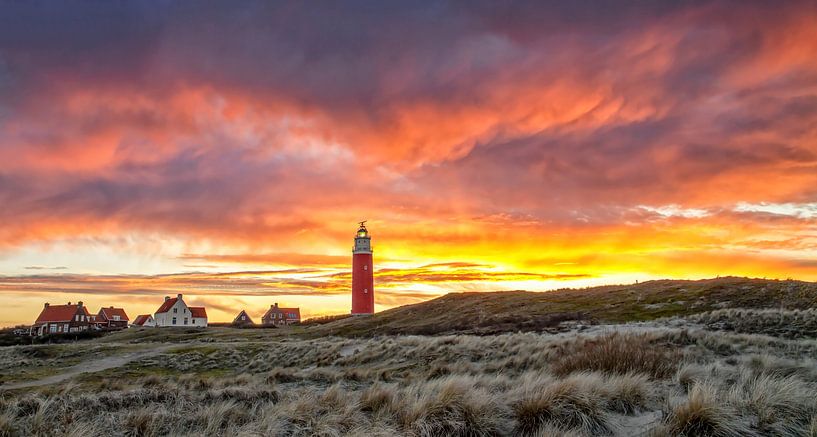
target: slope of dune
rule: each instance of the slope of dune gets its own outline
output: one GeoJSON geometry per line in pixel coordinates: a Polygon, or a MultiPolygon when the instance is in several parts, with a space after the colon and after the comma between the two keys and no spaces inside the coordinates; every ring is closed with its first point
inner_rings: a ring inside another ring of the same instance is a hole
{"type": "Polygon", "coordinates": [[[425,302],[400,307],[378,313],[370,317],[351,317],[320,325],[305,327],[306,334],[322,335],[365,336],[391,334],[416,334],[429,335],[451,333],[465,333],[488,334],[519,331],[553,331],[574,324],[617,323],[652,320],[663,317],[691,315],[719,309],[732,308],[764,309],[768,308],[805,309],[817,306],[817,283],[789,280],[785,281],[731,277],[703,280],[660,280],[628,285],[605,286],[580,289],[566,289],[547,292],[508,291],[484,293],[453,293],[425,302]]]}

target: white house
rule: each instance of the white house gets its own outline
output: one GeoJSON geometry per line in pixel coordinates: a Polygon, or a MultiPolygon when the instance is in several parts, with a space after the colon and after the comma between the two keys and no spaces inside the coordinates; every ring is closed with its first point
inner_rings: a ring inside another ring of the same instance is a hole
{"type": "Polygon", "coordinates": [[[157,311],[154,316],[155,326],[160,327],[207,327],[207,316],[205,307],[188,307],[184,301],[182,294],[178,294],[176,298],[165,297],[165,300],[157,311]]]}

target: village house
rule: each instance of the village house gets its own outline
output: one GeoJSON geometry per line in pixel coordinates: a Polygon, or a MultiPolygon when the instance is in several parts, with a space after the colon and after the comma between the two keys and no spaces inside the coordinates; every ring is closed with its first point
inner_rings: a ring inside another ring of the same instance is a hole
{"type": "Polygon", "coordinates": [[[289,324],[300,322],[300,313],[299,308],[287,308],[279,307],[278,303],[274,303],[262,318],[262,324],[267,325],[291,325],[289,324]]]}
{"type": "Polygon", "coordinates": [[[156,312],[154,316],[155,326],[160,327],[207,327],[207,316],[205,307],[188,307],[184,301],[182,294],[178,294],[176,298],[165,297],[165,301],[156,312]]]}
{"type": "Polygon", "coordinates": [[[232,325],[237,326],[250,326],[254,325],[254,322],[246,312],[245,310],[242,310],[235,318],[232,323],[232,325]]]}
{"type": "Polygon", "coordinates": [[[156,325],[153,316],[149,314],[143,315],[138,315],[134,321],[131,325],[133,327],[155,327],[156,325]]]}
{"type": "Polygon", "coordinates": [[[97,315],[92,318],[97,327],[105,329],[122,329],[127,328],[129,319],[124,309],[111,306],[107,308],[101,308],[97,315]]]}
{"type": "Polygon", "coordinates": [[[45,303],[43,309],[31,328],[31,334],[40,336],[48,334],[67,333],[74,333],[88,330],[91,323],[91,318],[89,313],[81,301],[73,305],[70,301],[65,305],[52,305],[45,303]]]}

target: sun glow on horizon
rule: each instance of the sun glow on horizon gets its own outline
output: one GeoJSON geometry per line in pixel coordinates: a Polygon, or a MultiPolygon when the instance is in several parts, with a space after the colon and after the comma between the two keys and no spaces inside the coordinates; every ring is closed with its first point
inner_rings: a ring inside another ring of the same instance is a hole
{"type": "Polygon", "coordinates": [[[353,7],[206,4],[142,5],[136,2],[45,7],[24,2],[7,4],[0,19],[0,284],[0,326],[32,322],[44,302],[83,301],[94,306],[120,305],[132,316],[155,311],[163,296],[183,293],[209,309],[212,320],[228,321],[243,308],[255,317],[272,302],[301,307],[303,317],[349,312],[351,248],[358,221],[366,219],[373,238],[377,311],[454,292],[523,289],[537,291],[668,278],[689,279],[722,276],[817,279],[817,5],[806,2],[775,3],[714,1],[706,5],[656,2],[622,4],[610,10],[565,2],[555,5],[376,3],[364,15],[353,7]]]}

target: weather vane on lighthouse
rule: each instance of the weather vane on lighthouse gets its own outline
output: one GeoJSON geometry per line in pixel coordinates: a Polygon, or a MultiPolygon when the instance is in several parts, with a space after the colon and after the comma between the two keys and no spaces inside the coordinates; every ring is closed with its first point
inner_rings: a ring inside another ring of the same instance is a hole
{"type": "Polygon", "coordinates": [[[370,315],[374,313],[373,263],[371,243],[371,238],[365,225],[366,220],[359,222],[359,227],[354,239],[352,273],[352,315],[370,315]]]}

